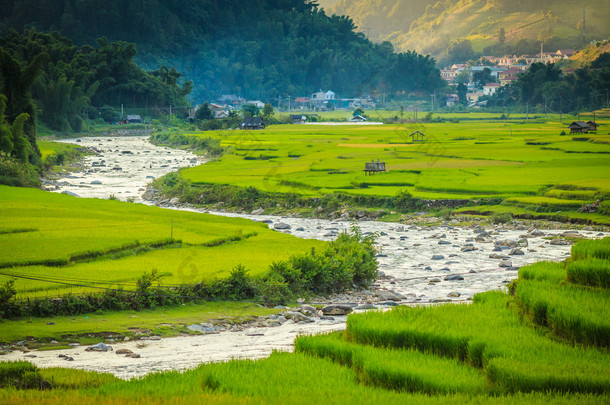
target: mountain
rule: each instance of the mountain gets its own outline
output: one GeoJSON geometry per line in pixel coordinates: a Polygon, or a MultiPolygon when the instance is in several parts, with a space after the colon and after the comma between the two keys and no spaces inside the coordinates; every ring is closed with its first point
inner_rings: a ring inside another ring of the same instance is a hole
{"type": "Polygon", "coordinates": [[[529,53],[540,51],[540,41],[545,41],[545,49],[572,48],[581,48],[592,39],[604,40],[610,36],[610,3],[606,0],[543,0],[535,2],[527,0],[340,0],[328,10],[339,15],[348,15],[360,29],[365,31],[373,41],[390,41],[398,51],[413,50],[422,53],[430,54],[438,60],[448,60],[452,47],[463,42],[476,54],[529,53]],[[583,28],[583,11],[585,19],[583,28]]]}
{"type": "Polygon", "coordinates": [[[109,41],[124,41],[136,43],[139,53],[134,57],[138,64],[150,70],[158,69],[161,65],[173,66],[183,74],[182,79],[194,81],[190,98],[195,102],[215,99],[222,94],[235,94],[249,99],[276,100],[280,97],[308,95],[319,89],[331,89],[342,97],[376,92],[395,93],[428,92],[443,85],[433,59],[411,52],[396,54],[390,44],[373,44],[354,29],[353,21],[347,17],[329,16],[313,0],[185,0],[178,2],[171,0],[124,1],[109,2],[102,0],[0,0],[3,15],[0,19],[0,33],[12,28],[34,27],[39,31],[59,31],[78,45],[94,44],[98,37],[107,37],[109,41]]]}

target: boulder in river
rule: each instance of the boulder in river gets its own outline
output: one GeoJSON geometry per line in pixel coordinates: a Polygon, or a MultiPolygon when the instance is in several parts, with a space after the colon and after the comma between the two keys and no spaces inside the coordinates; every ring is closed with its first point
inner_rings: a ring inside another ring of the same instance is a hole
{"type": "Polygon", "coordinates": [[[345,315],[349,314],[353,310],[351,306],[348,305],[334,304],[323,306],[322,311],[324,315],[345,315]]]}
{"type": "Polygon", "coordinates": [[[464,280],[464,277],[460,275],[449,275],[443,278],[445,279],[443,280],[448,281],[460,281],[464,280]]]}
{"type": "Polygon", "coordinates": [[[432,256],[432,260],[443,260],[445,258],[444,255],[436,254],[432,256]]]}
{"type": "Polygon", "coordinates": [[[382,300],[387,301],[387,300],[400,301],[401,297],[395,293],[390,291],[384,290],[379,290],[375,292],[376,297],[377,297],[382,300]]]}
{"type": "Polygon", "coordinates": [[[251,211],[251,215],[260,215],[264,213],[264,210],[260,208],[258,209],[254,209],[256,210],[251,211]]]}
{"type": "Polygon", "coordinates": [[[278,222],[274,224],[274,228],[277,230],[287,230],[291,229],[291,226],[285,223],[281,222],[278,222]]]}
{"type": "Polygon", "coordinates": [[[515,248],[510,251],[509,255],[524,255],[524,253],[521,249],[517,248],[515,248]]]}
{"type": "Polygon", "coordinates": [[[98,344],[90,346],[85,349],[85,351],[89,352],[94,351],[102,352],[113,351],[113,347],[100,342],[98,344]]]}
{"type": "Polygon", "coordinates": [[[307,316],[299,312],[295,312],[289,311],[290,312],[285,312],[283,315],[285,318],[290,319],[294,322],[304,322],[309,323],[314,322],[314,320],[307,316]]]}

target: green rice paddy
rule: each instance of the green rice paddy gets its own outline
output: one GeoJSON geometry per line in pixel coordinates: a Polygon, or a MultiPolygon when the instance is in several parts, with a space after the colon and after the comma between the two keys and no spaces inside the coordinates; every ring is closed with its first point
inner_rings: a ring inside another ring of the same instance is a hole
{"type": "Polygon", "coordinates": [[[456,122],[337,126],[315,125],[278,125],[259,131],[210,131],[186,134],[190,136],[216,138],[232,152],[204,165],[182,170],[182,176],[195,184],[230,184],[243,187],[252,186],[267,192],[292,193],[313,197],[336,193],[383,196],[394,196],[406,190],[415,197],[426,199],[475,199],[489,197],[506,198],[505,205],[518,208],[576,212],[582,205],[606,198],[610,193],[610,137],[605,127],[610,121],[602,118],[599,133],[576,136],[562,135],[572,118],[566,117],[560,122],[559,116],[529,120],[501,120],[492,114],[479,113],[468,121],[456,122]],[[364,172],[365,163],[378,159],[386,163],[386,172],[368,176],[364,172]],[[426,136],[424,142],[413,141],[410,134],[421,130],[426,136]]]}
{"type": "MultiPolygon", "coordinates": [[[[566,283],[566,271],[563,264],[544,262],[522,268],[514,289],[515,295],[497,291],[478,294],[470,305],[445,304],[427,307],[399,307],[387,312],[376,311],[348,316],[347,331],[317,336],[302,336],[297,339],[295,353],[273,353],[269,358],[260,360],[237,360],[215,364],[204,364],[193,370],[156,373],[129,381],[120,381],[108,375],[61,369],[36,370],[27,364],[14,363],[1,368],[0,373],[8,374],[28,373],[55,383],[52,391],[0,389],[0,400],[4,403],[44,403],[53,404],[76,400],[83,403],[272,403],[276,404],[345,403],[387,403],[508,404],[527,403],[536,404],[607,403],[610,386],[610,355],[607,350],[608,342],[580,340],[557,331],[551,313],[571,299],[568,308],[579,308],[567,317],[579,316],[590,323],[580,323],[581,335],[591,336],[594,329],[606,324],[608,290],[566,283]],[[549,299],[547,324],[536,324],[536,316],[530,317],[531,302],[526,296],[549,299]]],[[[600,241],[586,241],[576,245],[570,263],[600,256],[600,252],[607,252],[608,238],[600,241]]]]}
{"type": "Polygon", "coordinates": [[[0,283],[4,283],[12,275],[23,277],[15,280],[19,298],[60,295],[67,293],[96,292],[101,287],[121,287],[128,290],[135,288],[135,281],[143,274],[155,270],[164,275],[163,284],[168,285],[192,283],[228,276],[234,267],[242,263],[252,275],[265,273],[272,262],[286,259],[294,254],[310,251],[312,247],[322,246],[323,242],[301,239],[269,230],[266,224],[235,218],[226,218],[191,212],[164,210],[159,208],[107,200],[83,199],[31,189],[13,188],[0,186],[0,273],[0,283]]]}

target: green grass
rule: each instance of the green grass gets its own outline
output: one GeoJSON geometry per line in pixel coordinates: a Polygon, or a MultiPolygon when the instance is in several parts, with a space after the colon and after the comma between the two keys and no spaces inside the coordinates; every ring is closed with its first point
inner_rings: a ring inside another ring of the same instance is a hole
{"type": "Polygon", "coordinates": [[[43,160],[50,155],[55,154],[61,151],[67,151],[80,148],[80,146],[72,144],[57,142],[50,141],[46,140],[37,140],[37,145],[40,150],[43,160]]]}
{"type": "Polygon", "coordinates": [[[295,254],[307,252],[313,247],[321,247],[323,242],[298,238],[269,230],[266,224],[235,218],[227,218],[197,213],[171,210],[107,200],[83,199],[31,189],[13,188],[1,186],[0,191],[0,267],[5,276],[0,276],[0,284],[9,279],[11,274],[36,278],[50,278],[73,284],[69,285],[20,278],[16,283],[19,298],[93,291],[79,285],[123,287],[133,289],[137,278],[155,269],[166,276],[162,282],[167,284],[183,284],[227,276],[236,265],[243,264],[251,275],[262,274],[272,262],[286,259],[295,254]]]}
{"type": "Polygon", "coordinates": [[[589,348],[572,347],[553,341],[522,325],[518,313],[507,306],[509,302],[505,294],[497,291],[476,295],[473,305],[448,305],[425,308],[398,308],[386,313],[357,314],[348,318],[348,335],[352,341],[383,347],[413,349],[442,356],[458,359],[474,366],[483,368],[491,382],[508,391],[539,391],[552,390],[586,392],[607,392],[610,387],[609,354],[589,348]]]}
{"type": "Polygon", "coordinates": [[[592,259],[588,260],[582,260],[570,263],[567,269],[567,278],[570,282],[593,287],[610,288],[610,264],[607,260],[592,259]]]}
{"type": "MultiPolygon", "coordinates": [[[[207,164],[182,170],[181,175],[195,184],[230,184],[243,187],[252,186],[267,192],[292,193],[313,197],[336,193],[393,197],[406,189],[415,197],[441,199],[475,199],[489,197],[511,198],[512,205],[537,206],[574,212],[582,205],[607,196],[610,191],[610,176],[607,169],[610,163],[610,145],[597,142],[606,136],[591,135],[585,143],[559,134],[566,129],[557,116],[526,121],[520,119],[498,120],[495,114],[474,113],[460,115],[472,119],[458,123],[392,124],[380,126],[335,126],[283,125],[271,126],[261,131],[208,131],[186,135],[216,138],[233,152],[207,164]],[[372,159],[386,161],[387,172],[367,177],[363,171],[364,164],[372,159]],[[418,129],[427,135],[426,142],[414,144],[408,134],[418,129]],[[564,191],[554,191],[544,196],[544,191],[560,186],[564,191]],[[565,191],[572,186],[578,191],[565,191]]],[[[346,112],[324,113],[336,119],[346,112]]],[[[391,110],[380,115],[396,114],[391,110]]]]}
{"type": "Polygon", "coordinates": [[[97,334],[106,332],[128,336],[133,334],[132,328],[150,330],[152,334],[157,334],[163,336],[174,336],[187,333],[186,326],[196,323],[224,320],[240,321],[252,319],[257,316],[263,316],[279,312],[275,309],[264,308],[248,302],[207,302],[196,304],[192,303],[177,307],[149,309],[151,310],[109,312],[71,316],[60,316],[13,320],[5,320],[0,325],[0,342],[12,342],[20,340],[28,336],[43,342],[49,342],[55,340],[62,342],[71,341],[86,344],[99,342],[97,334]]]}

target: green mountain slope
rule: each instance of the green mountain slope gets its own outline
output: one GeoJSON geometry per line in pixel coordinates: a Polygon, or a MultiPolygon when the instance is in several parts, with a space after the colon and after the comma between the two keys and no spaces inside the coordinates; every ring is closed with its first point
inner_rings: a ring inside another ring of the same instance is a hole
{"type": "Polygon", "coordinates": [[[341,96],[354,96],[379,89],[384,92],[428,91],[442,84],[431,60],[411,53],[403,56],[396,55],[391,47],[372,43],[354,30],[353,22],[348,18],[326,15],[312,0],[185,0],[180,2],[160,0],[110,2],[99,0],[0,0],[0,32],[10,28],[21,29],[33,25],[40,31],[58,30],[77,44],[91,44],[99,37],[105,36],[112,41],[120,40],[136,43],[140,53],[135,57],[138,63],[150,71],[162,65],[173,66],[194,82],[192,98],[195,102],[214,99],[222,94],[236,94],[248,98],[259,98],[266,101],[275,100],[279,97],[308,95],[319,89],[331,89],[341,96]],[[423,73],[418,80],[401,80],[399,73],[406,70],[423,73]]]}
{"type": "Polygon", "coordinates": [[[400,51],[408,49],[430,54],[438,59],[444,58],[451,44],[468,39],[476,53],[533,52],[539,50],[539,41],[544,40],[547,49],[560,48],[580,48],[593,39],[604,39],[610,36],[610,3],[605,0],[546,0],[535,2],[524,0],[384,0],[341,0],[330,10],[340,15],[349,15],[360,28],[370,28],[370,38],[377,41],[388,40],[400,51]],[[504,45],[500,44],[499,31],[502,27],[506,33],[504,45]],[[582,28],[583,10],[585,11],[584,37],[582,28]]]}

